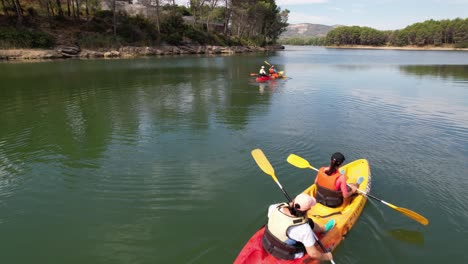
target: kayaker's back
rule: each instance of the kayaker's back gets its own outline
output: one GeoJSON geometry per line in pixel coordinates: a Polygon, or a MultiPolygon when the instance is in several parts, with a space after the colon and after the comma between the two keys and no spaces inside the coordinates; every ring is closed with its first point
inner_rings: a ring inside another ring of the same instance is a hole
{"type": "MultiPolygon", "coordinates": [[[[308,211],[308,217],[314,220],[314,222],[324,226],[329,220],[334,219],[335,221],[335,227],[326,234],[326,236],[319,237],[326,248],[330,248],[334,249],[353,226],[361,213],[367,199],[365,196],[356,194],[351,197],[351,200],[338,207],[334,208],[328,207],[321,204],[317,204],[308,211]]],[[[370,184],[371,180],[370,169],[367,159],[360,159],[347,164],[340,168],[345,170],[345,174],[347,178],[347,183],[355,183],[360,176],[364,179],[359,186],[359,189],[363,191],[370,191],[370,184]]],[[[314,184],[304,191],[304,192],[315,197],[316,185],[314,184]]]]}

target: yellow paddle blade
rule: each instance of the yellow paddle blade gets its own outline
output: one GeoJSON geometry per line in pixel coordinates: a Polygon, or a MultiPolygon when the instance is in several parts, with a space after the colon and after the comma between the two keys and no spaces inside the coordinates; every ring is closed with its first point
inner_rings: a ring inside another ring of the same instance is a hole
{"type": "Polygon", "coordinates": [[[278,73],[279,75],[283,75],[284,73],[284,71],[279,71],[278,73]]]}
{"type": "Polygon", "coordinates": [[[271,64],[266,61],[263,62],[269,66],[271,66],[271,64]]]}
{"type": "Polygon", "coordinates": [[[418,222],[422,224],[423,225],[428,225],[429,222],[428,219],[427,219],[421,215],[413,211],[406,208],[399,207],[385,201],[381,200],[380,199],[381,202],[395,210],[418,222]]]}
{"type": "Polygon", "coordinates": [[[271,176],[278,185],[279,183],[275,175],[274,169],[273,168],[268,160],[264,154],[261,149],[254,149],[251,153],[252,156],[257,164],[263,172],[271,176]]]}
{"type": "Polygon", "coordinates": [[[290,154],[287,159],[287,162],[299,168],[310,168],[317,171],[319,170],[312,166],[311,166],[309,162],[303,158],[294,154],[290,154]]]}
{"type": "Polygon", "coordinates": [[[294,154],[290,154],[287,159],[287,162],[299,168],[309,168],[310,166],[309,162],[301,157],[294,154]]]}
{"type": "Polygon", "coordinates": [[[399,207],[395,207],[394,209],[405,215],[410,218],[422,224],[423,225],[428,225],[429,222],[428,219],[417,213],[408,209],[399,207]]]}

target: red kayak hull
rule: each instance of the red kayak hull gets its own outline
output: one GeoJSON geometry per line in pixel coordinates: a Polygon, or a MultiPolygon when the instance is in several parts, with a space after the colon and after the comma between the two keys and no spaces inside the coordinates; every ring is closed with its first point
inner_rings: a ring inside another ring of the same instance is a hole
{"type": "Polygon", "coordinates": [[[268,76],[261,76],[260,78],[260,76],[256,78],[256,81],[259,82],[263,82],[273,79],[268,76]]]}
{"type": "Polygon", "coordinates": [[[264,227],[259,230],[251,237],[235,260],[233,264],[253,264],[257,263],[268,264],[300,264],[298,263],[316,264],[321,263],[317,260],[311,259],[306,253],[304,257],[298,259],[290,260],[284,260],[278,259],[274,257],[265,251],[262,246],[262,237],[264,233],[265,228],[264,227]]]}

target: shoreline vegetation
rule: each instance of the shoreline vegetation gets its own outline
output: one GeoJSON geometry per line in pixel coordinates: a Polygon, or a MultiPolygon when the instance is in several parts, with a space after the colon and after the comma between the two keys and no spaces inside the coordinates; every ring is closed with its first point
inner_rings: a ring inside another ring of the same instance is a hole
{"type": "Polygon", "coordinates": [[[8,0],[0,0],[0,60],[24,60],[78,58],[109,58],[166,55],[193,54],[229,54],[272,50],[283,48],[275,43],[281,33],[286,30],[289,11],[280,9],[274,0],[250,0],[247,6],[244,1],[221,1],[217,0],[191,1],[188,6],[178,5],[172,0],[8,0]]]}
{"type": "Polygon", "coordinates": [[[315,45],[330,48],[417,50],[468,50],[468,18],[447,19],[438,21],[430,20],[410,25],[403,29],[382,31],[367,27],[353,26],[339,26],[329,31],[325,37],[317,37],[280,39],[280,35],[287,29],[289,10],[282,10],[276,4],[276,0],[249,0],[247,6],[245,0],[233,1],[207,0],[203,1],[190,1],[188,6],[179,6],[172,0],[0,0],[0,61],[15,60],[37,60],[79,58],[123,58],[149,56],[192,54],[231,54],[251,52],[261,52],[286,49],[283,45],[315,45]]]}
{"type": "Polygon", "coordinates": [[[369,49],[390,50],[401,50],[426,51],[430,50],[431,51],[468,51],[468,48],[457,48],[452,45],[453,46],[429,46],[431,45],[425,46],[378,46],[358,45],[342,45],[338,46],[326,46],[326,48],[345,49],[369,49]]]}
{"type": "Polygon", "coordinates": [[[211,55],[226,55],[239,53],[262,52],[278,50],[284,49],[284,46],[275,45],[262,47],[254,46],[250,47],[242,46],[232,46],[228,47],[224,46],[209,45],[203,46],[180,46],[166,45],[158,47],[141,47],[127,46],[116,49],[101,49],[97,50],[85,49],[82,50],[74,46],[60,46],[53,49],[0,49],[0,61],[40,60],[63,59],[75,58],[80,59],[105,58],[130,58],[154,56],[177,55],[200,55],[204,54],[211,55]]]}
{"type": "MultiPolygon", "coordinates": [[[[178,55],[229,55],[241,53],[261,52],[283,50],[288,49],[283,46],[279,45],[260,47],[255,46],[251,47],[237,46],[225,47],[227,46],[215,46],[210,45],[206,46],[172,46],[150,47],[136,47],[128,46],[115,49],[109,49],[91,50],[87,49],[79,50],[74,47],[58,47],[54,49],[0,49],[0,61],[21,61],[25,60],[38,61],[57,59],[65,59],[74,58],[81,59],[104,58],[131,58],[155,56],[178,55]]],[[[393,46],[375,46],[353,45],[341,45],[339,46],[324,46],[322,47],[333,49],[364,49],[387,50],[429,51],[468,51],[468,48],[456,48],[452,46],[446,46],[442,47],[436,46],[405,46],[401,47],[393,46]]]]}
{"type": "Polygon", "coordinates": [[[429,20],[422,22],[413,24],[399,30],[388,30],[382,31],[368,27],[352,26],[338,26],[327,32],[326,36],[318,37],[295,37],[279,39],[278,43],[284,45],[302,45],[323,46],[340,48],[388,49],[417,50],[464,50],[468,49],[468,18],[455,18],[457,19],[433,20],[429,20]]]}

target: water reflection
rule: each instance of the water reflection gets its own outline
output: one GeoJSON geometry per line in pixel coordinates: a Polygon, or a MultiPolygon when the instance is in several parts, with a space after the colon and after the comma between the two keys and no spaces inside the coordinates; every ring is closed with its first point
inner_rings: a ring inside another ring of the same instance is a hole
{"type": "MultiPolygon", "coordinates": [[[[187,126],[195,130],[207,130],[213,122],[229,124],[242,128],[249,119],[251,106],[264,102],[269,97],[255,97],[248,91],[239,91],[237,84],[224,78],[225,66],[221,58],[174,59],[169,59],[162,63],[157,60],[114,61],[72,62],[55,63],[42,68],[39,64],[5,65],[2,77],[4,84],[2,91],[0,122],[2,126],[0,138],[8,137],[15,142],[19,142],[18,132],[35,127],[29,134],[28,147],[32,149],[44,149],[44,142],[53,145],[61,154],[73,159],[85,156],[89,158],[99,158],[113,138],[124,138],[128,143],[137,138],[143,127],[154,129],[145,131],[155,133],[154,127],[162,132],[177,131],[187,126]],[[48,80],[46,85],[42,84],[44,79],[48,80]]],[[[19,145],[9,153],[16,153],[26,145],[19,145]]]]}
{"type": "Polygon", "coordinates": [[[259,83],[258,86],[259,86],[259,90],[260,94],[263,94],[265,90],[265,89],[268,85],[264,83],[259,83]]]}
{"type": "MultiPolygon", "coordinates": [[[[52,165],[64,170],[64,175],[70,175],[65,184],[69,188],[79,185],[80,170],[87,170],[86,175],[99,175],[96,171],[106,168],[110,153],[119,153],[111,159],[118,162],[127,155],[121,151],[144,150],[152,141],[155,149],[161,149],[181,135],[184,139],[196,137],[210,137],[212,131],[216,131],[221,127],[234,130],[245,129],[253,112],[259,117],[268,109],[259,109],[255,106],[268,104],[271,96],[259,96],[257,91],[245,85],[244,63],[240,58],[208,58],[181,58],[99,61],[69,61],[39,64],[0,64],[0,74],[2,81],[0,104],[0,195],[11,195],[19,168],[28,171],[43,163],[52,165]],[[78,171],[70,173],[70,168],[78,171]]],[[[115,187],[102,175],[100,184],[96,179],[90,180],[105,192],[115,187]]],[[[61,180],[49,179],[49,184],[59,184],[61,180]]],[[[60,177],[60,171],[56,171],[51,177],[60,177]]],[[[126,175],[120,177],[127,181],[126,175]]],[[[221,139],[224,133],[217,135],[221,139]]]]}
{"type": "Polygon", "coordinates": [[[285,79],[280,79],[278,80],[271,80],[263,82],[258,82],[252,81],[251,80],[250,85],[254,86],[258,86],[258,90],[260,94],[264,94],[266,92],[264,91],[275,92],[279,87],[283,87],[284,85],[285,79]]]}
{"type": "Polygon", "coordinates": [[[405,74],[422,77],[425,76],[430,76],[439,77],[445,79],[454,78],[452,79],[463,81],[468,81],[468,65],[404,65],[399,67],[401,72],[405,74]]]}
{"type": "Polygon", "coordinates": [[[270,81],[258,84],[260,92],[264,91],[266,89],[271,92],[275,92],[277,88],[278,84],[279,83],[275,80],[270,80],[270,81]]]}

